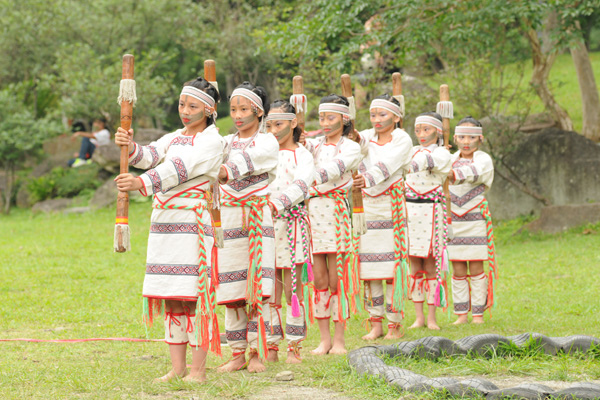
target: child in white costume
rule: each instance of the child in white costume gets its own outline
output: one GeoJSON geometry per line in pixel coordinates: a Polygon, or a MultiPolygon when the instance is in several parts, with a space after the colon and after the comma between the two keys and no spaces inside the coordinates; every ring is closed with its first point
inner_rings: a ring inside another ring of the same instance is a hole
{"type": "Polygon", "coordinates": [[[344,334],[345,321],[349,318],[349,274],[352,246],[352,229],[348,209],[347,195],[352,186],[352,170],[356,169],[361,158],[360,146],[346,136],[352,131],[350,115],[349,102],[345,97],[332,94],[321,99],[319,110],[319,121],[324,134],[323,138],[306,140],[306,148],[313,153],[316,169],[315,186],[310,189],[309,213],[313,245],[313,267],[315,283],[314,308],[314,315],[318,322],[321,339],[320,344],[312,353],[321,355],[329,353],[341,354],[346,352],[344,334]],[[329,318],[333,318],[335,328],[333,343],[329,329],[329,318]]]}
{"type": "Polygon", "coordinates": [[[162,311],[164,301],[165,342],[169,345],[172,365],[172,371],[157,380],[163,382],[179,377],[192,381],[202,382],[206,379],[205,372],[206,351],[210,344],[213,351],[220,353],[220,343],[217,318],[214,313],[215,295],[210,285],[211,271],[211,254],[214,232],[208,207],[209,187],[216,179],[222,160],[225,143],[214,125],[215,104],[219,98],[217,90],[201,77],[184,85],[179,100],[179,112],[184,128],[168,134],[146,146],[141,146],[133,142],[133,130],[127,132],[120,127],[115,136],[115,144],[129,147],[129,164],[146,172],[138,177],[123,173],[115,178],[119,191],[139,190],[144,196],[153,195],[153,209],[147,251],[146,272],[143,289],[146,322],[151,324],[154,317],[162,311]],[[188,342],[192,347],[192,365],[189,375],[186,366],[186,349],[188,342]]]}
{"type": "Polygon", "coordinates": [[[278,160],[279,146],[273,135],[261,132],[260,126],[268,111],[269,106],[264,88],[245,82],[233,91],[230,100],[230,114],[238,129],[236,133],[225,137],[227,144],[225,160],[219,173],[221,206],[221,220],[224,237],[224,248],[218,250],[218,273],[217,304],[226,305],[225,322],[227,341],[233,352],[233,358],[220,368],[219,372],[231,372],[247,366],[249,372],[263,372],[265,367],[262,361],[267,357],[266,333],[270,317],[268,298],[273,294],[275,271],[274,227],[270,208],[268,204],[269,184],[275,179],[278,160]],[[246,365],[245,352],[250,347],[249,361],[246,365]]]}
{"type": "Polygon", "coordinates": [[[359,165],[360,174],[354,181],[354,187],[362,188],[368,232],[360,237],[360,277],[365,283],[365,303],[372,329],[363,339],[374,340],[383,335],[382,322],[385,314],[388,320],[388,333],[385,339],[399,339],[402,335],[402,311],[403,283],[408,271],[406,212],[404,197],[404,170],[411,159],[412,142],[408,134],[398,126],[402,116],[400,104],[397,100],[387,94],[374,99],[370,106],[370,117],[373,128],[359,133],[359,143],[365,157],[359,165]],[[395,286],[397,284],[397,303],[395,308],[392,299],[395,286]],[[384,302],[383,281],[387,282],[384,302]]]}
{"type": "Polygon", "coordinates": [[[450,153],[442,144],[442,117],[436,113],[425,113],[418,116],[415,121],[415,134],[420,144],[414,147],[405,182],[408,226],[409,230],[409,248],[411,275],[409,281],[409,298],[415,303],[416,319],[411,328],[425,326],[423,303],[427,300],[428,307],[427,328],[436,330],[440,329],[436,320],[436,308],[442,304],[442,299],[446,292],[442,260],[447,240],[446,209],[442,186],[450,170],[450,153]]]}
{"type": "Polygon", "coordinates": [[[288,352],[287,363],[301,363],[300,351],[302,342],[306,337],[307,325],[306,321],[307,313],[306,302],[311,299],[304,300],[301,276],[305,276],[308,284],[308,278],[312,273],[310,247],[310,226],[305,201],[308,196],[309,187],[313,185],[315,172],[314,160],[310,152],[298,144],[302,131],[298,125],[294,106],[286,101],[278,100],[271,105],[267,121],[267,131],[276,137],[280,146],[276,179],[270,184],[272,205],[275,222],[276,264],[276,289],[270,305],[271,311],[271,325],[268,334],[269,361],[278,361],[278,344],[284,337],[280,312],[282,294],[284,290],[287,302],[285,336],[288,341],[288,352]]]}
{"type": "Polygon", "coordinates": [[[449,258],[453,265],[452,288],[454,311],[458,318],[455,324],[468,323],[467,316],[470,309],[473,317],[473,323],[483,323],[483,311],[493,304],[493,284],[496,270],[491,217],[484,194],[492,185],[494,170],[491,157],[479,149],[483,141],[483,133],[481,123],[470,116],[460,121],[455,129],[454,140],[460,150],[452,155],[452,169],[449,175],[452,204],[452,225],[454,236],[448,246],[449,258]],[[484,272],[484,261],[490,261],[490,274],[489,279],[484,272]]]}

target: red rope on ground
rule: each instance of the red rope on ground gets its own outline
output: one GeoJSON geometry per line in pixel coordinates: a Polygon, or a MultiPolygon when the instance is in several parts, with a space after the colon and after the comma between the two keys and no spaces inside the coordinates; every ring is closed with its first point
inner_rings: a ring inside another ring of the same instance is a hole
{"type": "Polygon", "coordinates": [[[61,343],[76,343],[80,342],[101,341],[114,341],[137,342],[164,342],[164,339],[148,339],[126,338],[96,338],[74,339],[41,339],[19,338],[15,338],[13,339],[0,339],[0,342],[11,342],[15,341],[28,342],[38,342],[61,343]]]}

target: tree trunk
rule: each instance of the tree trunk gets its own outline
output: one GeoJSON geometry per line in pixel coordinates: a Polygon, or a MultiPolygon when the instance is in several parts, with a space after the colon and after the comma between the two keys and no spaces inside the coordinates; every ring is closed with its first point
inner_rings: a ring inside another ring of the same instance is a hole
{"type": "Polygon", "coordinates": [[[11,162],[7,162],[5,170],[5,180],[4,203],[4,211],[3,209],[4,214],[9,214],[11,205],[11,202],[13,187],[15,170],[14,172],[15,165],[11,162]]]}
{"type": "Polygon", "coordinates": [[[588,52],[582,40],[576,45],[571,47],[570,50],[577,74],[580,90],[582,102],[583,126],[581,134],[585,137],[597,143],[600,142],[600,100],[596,83],[588,52]]]}
{"type": "Polygon", "coordinates": [[[542,50],[542,46],[535,30],[529,28],[527,35],[532,51],[533,69],[532,74],[531,83],[544,105],[546,109],[562,130],[573,131],[573,124],[568,114],[556,101],[548,86],[548,79],[551,68],[555,60],[557,54],[556,50],[550,50],[547,54],[542,50]]]}

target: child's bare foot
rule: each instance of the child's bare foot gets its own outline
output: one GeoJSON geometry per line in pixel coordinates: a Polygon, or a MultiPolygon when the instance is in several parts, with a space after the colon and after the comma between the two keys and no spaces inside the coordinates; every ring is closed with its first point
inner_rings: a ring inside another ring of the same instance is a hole
{"type": "Polygon", "coordinates": [[[362,336],[363,341],[364,340],[374,340],[382,336],[383,336],[382,327],[380,322],[378,325],[373,324],[373,327],[371,331],[366,335],[362,336]]]}
{"type": "Polygon", "coordinates": [[[278,354],[278,349],[273,348],[268,350],[267,362],[277,362],[279,361],[278,354]]]}
{"type": "Polygon", "coordinates": [[[318,355],[325,355],[329,353],[332,348],[331,342],[329,341],[322,341],[317,348],[311,351],[311,354],[318,355]]]}
{"type": "Polygon", "coordinates": [[[454,325],[458,325],[468,323],[468,317],[466,314],[462,314],[460,315],[459,315],[457,320],[452,324],[454,325]]]}
{"type": "Polygon", "coordinates": [[[404,331],[401,323],[392,323],[388,325],[388,332],[384,338],[385,339],[399,339],[403,337],[404,335],[404,331]]]}
{"type": "Polygon", "coordinates": [[[417,318],[413,324],[409,327],[409,329],[420,328],[425,326],[424,319],[418,318],[417,318]]]}
{"type": "Polygon", "coordinates": [[[299,364],[303,361],[302,360],[299,353],[299,349],[297,350],[288,350],[287,356],[286,363],[291,364],[299,364]]]}
{"type": "Polygon", "coordinates": [[[484,322],[483,316],[473,316],[472,323],[477,324],[483,324],[484,322]]]}
{"type": "Polygon", "coordinates": [[[186,368],[180,373],[175,372],[173,369],[170,371],[165,375],[159,378],[154,379],[153,382],[156,383],[162,383],[172,381],[172,380],[184,378],[188,373],[186,368]]]}
{"type": "Polygon", "coordinates": [[[346,354],[347,352],[347,351],[344,344],[338,345],[336,344],[330,349],[329,354],[346,354]]]}
{"type": "Polygon", "coordinates": [[[248,372],[253,373],[261,373],[266,371],[266,367],[262,361],[259,357],[257,353],[253,352],[254,353],[251,353],[249,357],[248,372]]]}
{"type": "Polygon", "coordinates": [[[229,361],[217,368],[217,372],[234,372],[243,368],[246,363],[245,353],[241,353],[233,356],[229,361]]]}
{"type": "Polygon", "coordinates": [[[190,374],[186,376],[183,380],[183,381],[187,382],[198,383],[202,383],[206,382],[207,378],[206,377],[205,371],[199,372],[201,371],[190,371],[190,374]]]}
{"type": "Polygon", "coordinates": [[[427,327],[428,329],[433,330],[440,330],[440,327],[439,327],[435,318],[435,314],[429,314],[428,316],[427,327]]]}

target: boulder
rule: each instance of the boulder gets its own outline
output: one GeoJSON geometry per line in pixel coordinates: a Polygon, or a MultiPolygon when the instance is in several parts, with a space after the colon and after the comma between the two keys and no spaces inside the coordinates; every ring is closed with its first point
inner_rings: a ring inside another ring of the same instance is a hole
{"type": "Polygon", "coordinates": [[[569,229],[575,227],[589,223],[596,223],[600,222],[600,203],[593,203],[589,204],[573,204],[558,206],[552,206],[544,207],[541,211],[540,217],[536,220],[526,225],[525,228],[533,232],[558,233],[569,229]]]}
{"type": "MultiPolygon", "coordinates": [[[[116,204],[116,202],[118,191],[115,183],[112,179],[108,179],[95,191],[89,203],[91,208],[100,208],[112,206],[116,204]]],[[[129,192],[130,199],[141,195],[138,191],[129,192]]]]}
{"type": "Polygon", "coordinates": [[[31,207],[32,203],[31,199],[30,198],[30,193],[28,189],[26,184],[22,184],[19,188],[17,192],[16,199],[16,206],[20,208],[27,208],[31,207]]]}
{"type": "MultiPolygon", "coordinates": [[[[526,183],[530,189],[548,199],[552,205],[580,204],[600,201],[600,166],[600,146],[577,133],[551,128],[532,134],[525,134],[510,153],[505,156],[505,161],[516,175],[515,179],[526,183]]],[[[522,215],[539,214],[543,206],[542,202],[523,192],[512,183],[502,177],[500,173],[507,175],[510,174],[505,167],[495,164],[496,172],[493,185],[487,195],[492,215],[496,219],[511,219],[522,215]]],[[[492,131],[492,126],[486,131],[492,131]]]]}
{"type": "Polygon", "coordinates": [[[62,211],[68,208],[72,204],[72,199],[62,198],[52,199],[39,202],[35,204],[32,208],[32,212],[41,212],[48,213],[62,211]]]}

